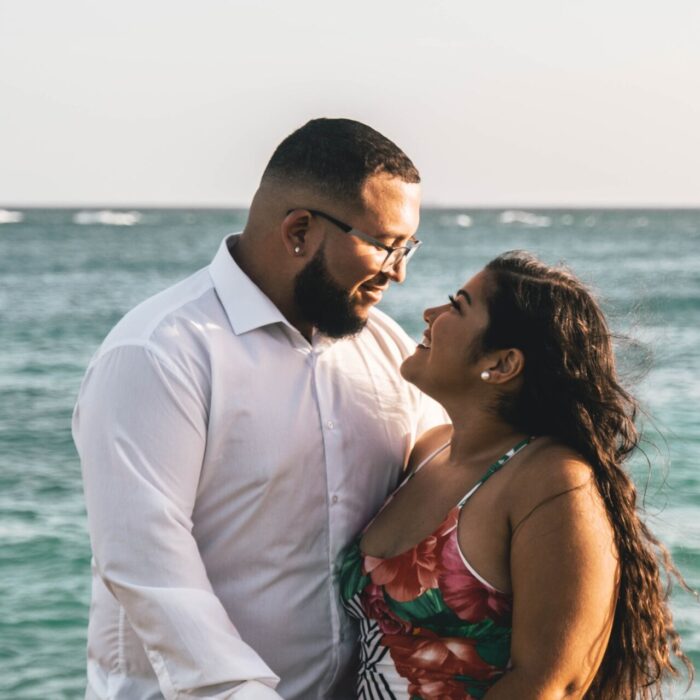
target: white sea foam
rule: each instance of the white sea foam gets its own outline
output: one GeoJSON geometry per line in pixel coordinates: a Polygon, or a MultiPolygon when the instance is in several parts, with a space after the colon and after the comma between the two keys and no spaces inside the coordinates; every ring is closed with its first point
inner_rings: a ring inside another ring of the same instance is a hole
{"type": "Polygon", "coordinates": [[[449,228],[456,226],[463,228],[467,228],[473,226],[473,217],[465,213],[458,214],[456,215],[451,213],[449,214],[442,214],[439,219],[440,225],[449,228]]]}
{"type": "Polygon", "coordinates": [[[0,209],[0,224],[19,223],[23,221],[24,217],[23,213],[18,211],[12,211],[4,209],[0,209]]]}
{"type": "Polygon", "coordinates": [[[459,214],[456,218],[456,222],[459,227],[466,228],[470,227],[472,225],[473,221],[472,217],[467,214],[459,214]]]}
{"type": "Polygon", "coordinates": [[[507,224],[519,224],[534,227],[547,227],[551,226],[551,217],[530,212],[518,210],[508,210],[501,213],[499,217],[500,223],[507,224]]]}
{"type": "Polygon", "coordinates": [[[81,225],[93,225],[98,224],[118,226],[131,226],[140,222],[142,215],[139,211],[135,211],[121,212],[109,210],[100,210],[98,211],[89,210],[76,213],[73,217],[73,223],[81,225]]]}

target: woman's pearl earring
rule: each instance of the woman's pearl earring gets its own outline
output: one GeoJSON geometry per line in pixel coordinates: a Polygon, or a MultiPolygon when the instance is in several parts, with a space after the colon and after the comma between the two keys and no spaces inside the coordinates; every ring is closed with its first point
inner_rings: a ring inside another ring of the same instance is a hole
{"type": "Polygon", "coordinates": [[[488,381],[491,377],[489,370],[485,370],[481,372],[480,377],[483,381],[488,381]]]}
{"type": "Polygon", "coordinates": [[[301,253],[301,248],[298,246],[297,246],[294,248],[294,252],[296,255],[300,255],[301,253]]]}

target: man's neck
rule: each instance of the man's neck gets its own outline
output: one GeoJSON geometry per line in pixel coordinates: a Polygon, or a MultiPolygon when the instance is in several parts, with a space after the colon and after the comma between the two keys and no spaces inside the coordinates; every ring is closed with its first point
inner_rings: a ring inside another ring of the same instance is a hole
{"type": "Polygon", "coordinates": [[[293,326],[302,334],[307,341],[311,342],[313,326],[299,317],[293,298],[293,283],[285,281],[282,276],[270,274],[274,267],[272,262],[266,259],[258,247],[245,233],[230,241],[228,247],[229,253],[238,266],[251,280],[275,305],[289,322],[293,326]]]}

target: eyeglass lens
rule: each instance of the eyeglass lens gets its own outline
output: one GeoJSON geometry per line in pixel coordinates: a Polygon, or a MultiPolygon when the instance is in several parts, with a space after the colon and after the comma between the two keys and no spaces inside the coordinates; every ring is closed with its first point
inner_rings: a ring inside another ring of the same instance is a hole
{"type": "Polygon", "coordinates": [[[386,271],[394,268],[400,264],[405,259],[407,262],[415,248],[397,248],[390,252],[387,256],[382,267],[382,271],[386,271]]]}

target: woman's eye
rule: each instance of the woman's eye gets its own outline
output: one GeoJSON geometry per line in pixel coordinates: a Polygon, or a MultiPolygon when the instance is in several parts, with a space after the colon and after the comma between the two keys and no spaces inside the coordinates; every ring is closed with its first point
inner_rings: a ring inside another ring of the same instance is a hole
{"type": "Polygon", "coordinates": [[[460,311],[460,307],[458,303],[453,295],[448,295],[448,300],[449,298],[450,303],[456,310],[460,311]]]}

